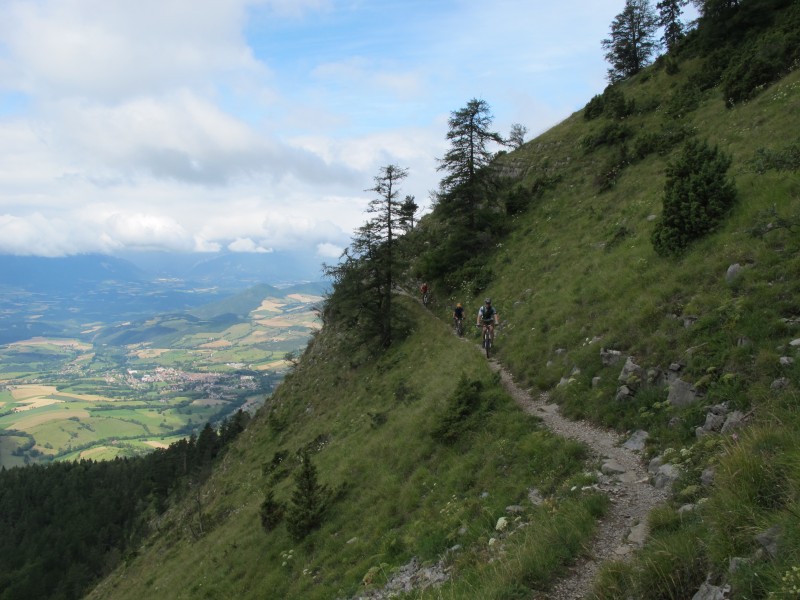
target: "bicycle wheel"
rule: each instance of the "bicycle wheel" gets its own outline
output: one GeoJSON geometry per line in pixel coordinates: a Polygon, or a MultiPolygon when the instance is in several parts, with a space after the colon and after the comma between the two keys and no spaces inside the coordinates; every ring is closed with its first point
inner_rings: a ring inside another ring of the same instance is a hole
{"type": "Polygon", "coordinates": [[[487,359],[490,357],[491,339],[490,335],[488,332],[485,334],[484,341],[484,346],[487,359]]]}

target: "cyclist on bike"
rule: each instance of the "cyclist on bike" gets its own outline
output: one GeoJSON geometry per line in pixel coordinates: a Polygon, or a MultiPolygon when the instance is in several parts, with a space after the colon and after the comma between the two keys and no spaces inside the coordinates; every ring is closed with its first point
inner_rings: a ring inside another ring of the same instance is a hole
{"type": "Polygon", "coordinates": [[[459,325],[463,322],[464,316],[464,309],[461,303],[457,303],[453,313],[454,327],[455,325],[456,330],[460,332],[459,325]]]}
{"type": "Polygon", "coordinates": [[[499,324],[499,315],[492,305],[491,298],[486,298],[483,306],[479,310],[477,318],[477,325],[489,329],[490,337],[493,344],[494,336],[494,327],[499,324]]]}

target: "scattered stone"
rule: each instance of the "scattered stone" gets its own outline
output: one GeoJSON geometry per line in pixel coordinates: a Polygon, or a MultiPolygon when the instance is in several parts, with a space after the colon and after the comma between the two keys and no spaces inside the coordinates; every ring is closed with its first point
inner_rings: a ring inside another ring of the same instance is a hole
{"type": "Polygon", "coordinates": [[[621,465],[616,461],[612,459],[607,459],[601,466],[601,472],[606,475],[616,475],[621,474],[626,472],[626,468],[621,465]]]}
{"type": "Polygon", "coordinates": [[[684,328],[690,328],[698,319],[698,317],[694,315],[686,315],[688,316],[684,316],[683,321],[684,328]]]}
{"type": "Polygon", "coordinates": [[[780,378],[776,379],[771,383],[770,387],[772,390],[779,391],[788,388],[790,384],[790,380],[784,376],[780,378]]]}
{"type": "Polygon", "coordinates": [[[539,491],[535,488],[530,488],[528,491],[528,498],[531,503],[535,506],[541,505],[544,501],[544,500],[539,491]]]}
{"type": "Polygon", "coordinates": [[[730,585],[719,586],[715,586],[706,581],[701,586],[697,593],[692,598],[692,600],[724,600],[729,597],[730,589],[730,585]]]}
{"type": "Polygon", "coordinates": [[[748,558],[740,557],[733,557],[729,559],[729,564],[728,573],[734,573],[743,567],[748,566],[752,564],[752,560],[748,558]]]}
{"type": "Polygon", "coordinates": [[[740,347],[748,347],[752,346],[752,339],[751,341],[748,337],[742,336],[744,337],[740,337],[737,341],[737,346],[740,347]]]}
{"type": "Polygon", "coordinates": [[[633,392],[627,385],[623,385],[618,388],[615,398],[616,402],[623,402],[632,398],[633,398],[633,392]]]}
{"type": "Polygon", "coordinates": [[[677,372],[681,370],[682,369],[682,365],[680,363],[674,362],[670,364],[669,369],[670,371],[677,372]]]}
{"type": "Polygon", "coordinates": [[[680,474],[680,470],[678,466],[668,463],[660,466],[654,478],[653,483],[654,487],[658,489],[664,489],[672,486],[672,485],[678,478],[680,474]]]}
{"type": "Polygon", "coordinates": [[[700,478],[701,484],[707,487],[712,485],[715,477],[715,471],[714,467],[708,467],[702,471],[700,478]]]}
{"type": "Polygon", "coordinates": [[[671,382],[669,386],[668,401],[672,406],[683,407],[691,405],[695,403],[698,397],[698,393],[694,386],[678,378],[671,382]]]}
{"type": "Polygon", "coordinates": [[[646,441],[649,437],[649,433],[642,430],[637,430],[623,445],[624,448],[634,451],[640,451],[644,450],[646,441]]]}
{"type": "Polygon", "coordinates": [[[500,517],[497,521],[495,528],[495,530],[501,532],[508,528],[508,521],[507,517],[500,517]]]}
{"type": "Polygon", "coordinates": [[[598,387],[601,381],[601,377],[597,376],[596,376],[592,378],[591,384],[592,388],[594,388],[598,387]]]}
{"type": "Polygon", "coordinates": [[[601,348],[600,352],[601,360],[603,366],[611,366],[618,363],[623,357],[622,352],[617,350],[601,348]]]}
{"type": "Polygon", "coordinates": [[[518,514],[523,513],[525,509],[520,505],[510,505],[505,508],[505,512],[512,514],[518,514]]]}
{"type": "Polygon", "coordinates": [[[726,419],[724,415],[718,414],[714,414],[713,412],[709,412],[706,416],[705,422],[703,426],[697,428],[695,432],[697,438],[699,438],[710,433],[720,431],[724,424],[726,419]]]}
{"type": "Polygon", "coordinates": [[[645,379],[645,373],[643,369],[633,361],[631,357],[627,357],[626,362],[617,380],[622,384],[634,389],[645,379]]]}
{"type": "Polygon", "coordinates": [[[756,540],[769,555],[773,559],[777,557],[779,543],[782,537],[782,532],[779,525],[775,525],[756,536],[756,540]]]}
{"type": "Polygon", "coordinates": [[[725,434],[730,432],[740,427],[744,421],[745,415],[740,411],[734,411],[728,415],[721,429],[721,433],[725,434]]]}
{"type": "Polygon", "coordinates": [[[627,539],[628,543],[638,546],[643,546],[646,540],[648,532],[647,523],[644,521],[632,527],[626,539],[627,539]]]}
{"type": "Polygon", "coordinates": [[[685,504],[680,507],[677,512],[680,514],[691,512],[697,509],[697,504],[691,503],[687,504],[685,504]]]}
{"type": "Polygon", "coordinates": [[[794,363],[794,359],[791,357],[783,356],[779,358],[779,364],[782,366],[790,366],[794,363]]]}
{"type": "Polygon", "coordinates": [[[790,346],[795,347],[800,347],[800,338],[799,338],[792,340],[789,344],[790,346]]]}
{"type": "Polygon", "coordinates": [[[657,474],[660,467],[664,464],[662,456],[657,456],[650,460],[647,468],[649,473],[653,475],[657,474]]]}
{"type": "Polygon", "coordinates": [[[739,263],[734,263],[729,266],[726,273],[726,283],[732,283],[741,274],[742,268],[739,263]]]}

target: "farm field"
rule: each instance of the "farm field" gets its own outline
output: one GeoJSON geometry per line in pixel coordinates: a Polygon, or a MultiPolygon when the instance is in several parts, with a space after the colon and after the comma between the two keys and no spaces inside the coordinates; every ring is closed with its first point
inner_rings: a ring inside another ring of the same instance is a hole
{"type": "Polygon", "coordinates": [[[149,317],[143,320],[86,328],[84,335],[67,338],[34,337],[0,346],[0,467],[9,467],[45,461],[86,459],[103,460],[146,453],[199,431],[207,422],[218,423],[238,410],[256,411],[282,378],[289,364],[286,357],[303,349],[318,325],[315,308],[322,300],[321,294],[281,292],[265,285],[251,293],[249,301],[217,302],[213,309],[149,317]]]}

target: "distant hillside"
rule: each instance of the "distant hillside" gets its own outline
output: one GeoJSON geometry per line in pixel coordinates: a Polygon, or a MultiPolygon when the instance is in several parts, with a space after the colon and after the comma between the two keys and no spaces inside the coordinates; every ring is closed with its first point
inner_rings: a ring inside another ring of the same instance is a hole
{"type": "Polygon", "coordinates": [[[88,254],[56,258],[4,255],[0,257],[0,285],[11,286],[33,291],[49,291],[81,288],[79,287],[110,281],[122,283],[127,282],[137,282],[146,278],[146,274],[133,264],[123,259],[97,254],[88,254]]]}

